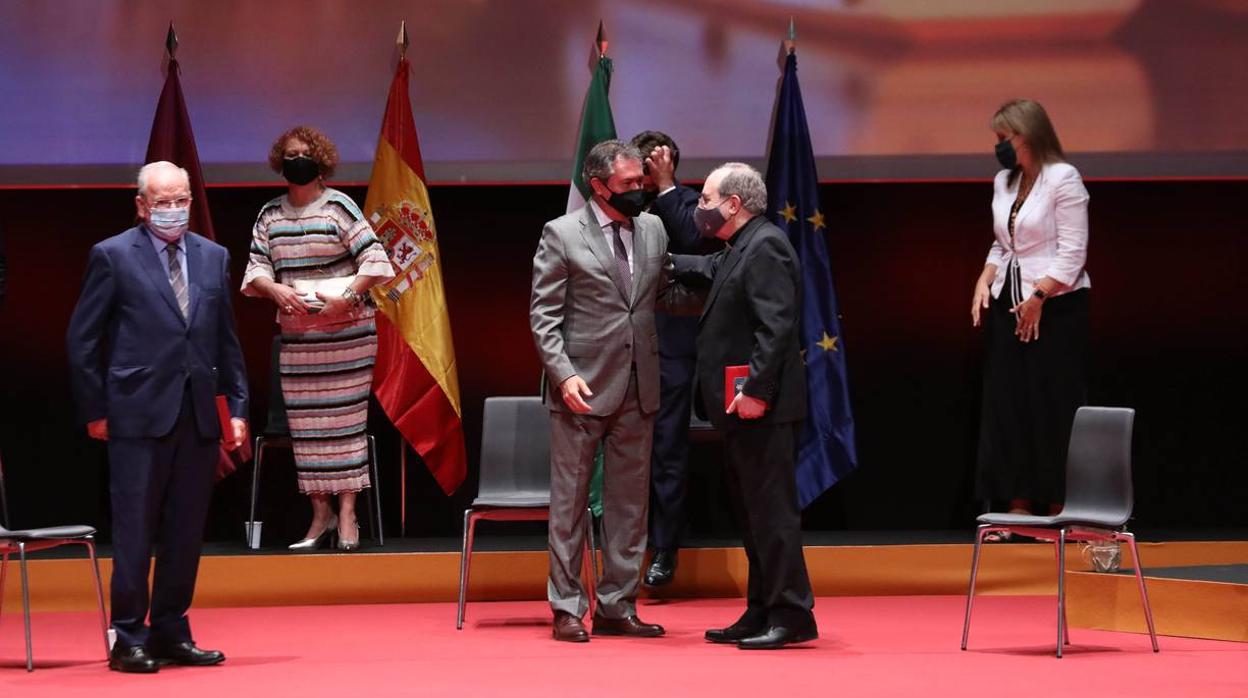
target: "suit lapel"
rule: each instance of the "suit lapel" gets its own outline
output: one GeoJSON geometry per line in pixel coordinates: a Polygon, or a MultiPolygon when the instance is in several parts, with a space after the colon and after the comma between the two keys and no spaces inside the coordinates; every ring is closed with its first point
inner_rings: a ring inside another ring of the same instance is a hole
{"type": "Polygon", "coordinates": [[[745,250],[755,230],[759,227],[762,217],[759,216],[747,223],[745,228],[731,247],[726,258],[717,270],[701,316],[700,321],[706,317],[714,303],[725,281],[734,270],[741,260],[745,250]]]}
{"type": "Polygon", "coordinates": [[[630,298],[630,308],[634,299],[638,298],[643,278],[643,274],[647,271],[644,266],[645,262],[649,257],[648,248],[648,236],[643,230],[640,217],[632,219],[633,225],[632,239],[633,249],[633,255],[632,292],[630,298]]]}
{"type": "Polygon", "coordinates": [[[140,227],[135,227],[132,243],[136,250],[140,266],[145,270],[152,286],[163,299],[178,318],[184,322],[186,321],[182,314],[168,278],[167,266],[158,254],[147,237],[147,233],[140,227]]]}
{"type": "Polygon", "coordinates": [[[607,247],[606,238],[588,202],[582,211],[581,224],[581,234],[587,245],[627,303],[631,300],[630,290],[626,286],[615,262],[614,253],[607,247]]]}

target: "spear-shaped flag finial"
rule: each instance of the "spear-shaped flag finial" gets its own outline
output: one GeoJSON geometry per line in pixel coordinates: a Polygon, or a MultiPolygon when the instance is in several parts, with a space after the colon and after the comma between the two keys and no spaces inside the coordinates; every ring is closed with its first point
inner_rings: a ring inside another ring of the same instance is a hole
{"type": "Polygon", "coordinates": [[[598,26],[596,39],[596,43],[598,54],[600,58],[606,55],[609,42],[606,37],[603,21],[601,19],[598,26]]]}
{"type": "Polygon", "coordinates": [[[797,35],[796,36],[795,21],[791,15],[786,37],[784,41],[784,49],[787,54],[794,54],[797,35]]]}
{"type": "Polygon", "coordinates": [[[173,22],[170,21],[165,43],[165,45],[169,59],[176,60],[176,52],[178,45],[178,40],[173,22]]]}
{"type": "Polygon", "coordinates": [[[396,40],[396,44],[400,53],[400,59],[405,59],[407,50],[410,45],[410,39],[406,27],[406,23],[404,19],[401,23],[400,29],[396,40]]]}

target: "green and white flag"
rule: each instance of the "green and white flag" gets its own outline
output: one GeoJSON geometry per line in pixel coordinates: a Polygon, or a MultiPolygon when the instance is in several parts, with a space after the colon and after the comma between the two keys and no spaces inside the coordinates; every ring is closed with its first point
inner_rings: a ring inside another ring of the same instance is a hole
{"type": "MultiPolygon", "coordinates": [[[[609,92],[613,66],[611,59],[606,56],[607,42],[600,22],[596,43],[597,60],[591,64],[593,68],[591,79],[585,98],[577,138],[566,212],[570,213],[582,209],[591,195],[589,185],[581,177],[584,160],[588,152],[597,144],[617,137],[614,121],[609,100],[609,92]]],[[[589,507],[595,516],[602,516],[602,498],[604,451],[600,443],[595,455],[594,469],[589,492],[589,507]]]]}
{"type": "Polygon", "coordinates": [[[603,141],[616,138],[616,131],[609,101],[609,91],[613,65],[611,59],[605,56],[606,42],[601,38],[601,27],[598,42],[599,56],[594,67],[590,84],[585,97],[577,139],[566,212],[579,211],[586,203],[591,195],[588,183],[582,180],[581,175],[584,158],[593,146],[603,141]]]}

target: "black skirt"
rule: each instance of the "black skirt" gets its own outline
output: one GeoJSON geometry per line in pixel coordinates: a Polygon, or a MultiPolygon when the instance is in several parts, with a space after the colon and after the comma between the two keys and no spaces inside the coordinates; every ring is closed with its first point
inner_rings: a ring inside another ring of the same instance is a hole
{"type": "Polygon", "coordinates": [[[1083,289],[1050,298],[1043,305],[1038,339],[1024,344],[1015,334],[1015,316],[1011,314],[1011,274],[1006,274],[1006,284],[997,298],[991,301],[986,320],[986,356],[978,453],[977,496],[981,499],[1001,501],[1025,499],[1043,503],[1060,503],[1064,498],[1065,463],[1075,410],[1086,403],[1089,336],[1089,292],[1083,289]]]}

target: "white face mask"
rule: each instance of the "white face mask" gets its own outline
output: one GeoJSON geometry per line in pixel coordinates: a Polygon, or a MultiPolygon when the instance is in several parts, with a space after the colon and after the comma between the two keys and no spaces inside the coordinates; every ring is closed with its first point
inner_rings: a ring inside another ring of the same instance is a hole
{"type": "Polygon", "coordinates": [[[187,231],[189,224],[189,206],[185,207],[164,209],[150,209],[147,224],[149,228],[157,237],[168,242],[178,241],[187,231]]]}

